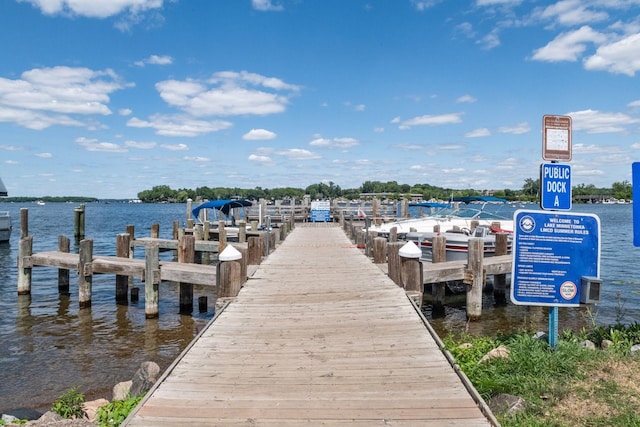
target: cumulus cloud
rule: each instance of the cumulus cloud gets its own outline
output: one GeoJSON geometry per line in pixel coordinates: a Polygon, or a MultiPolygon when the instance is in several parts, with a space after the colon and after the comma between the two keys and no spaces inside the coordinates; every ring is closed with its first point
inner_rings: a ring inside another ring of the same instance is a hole
{"type": "Polygon", "coordinates": [[[535,50],[532,59],[535,60],[552,62],[567,61],[575,62],[585,51],[588,43],[594,43],[598,44],[606,41],[607,37],[588,26],[584,26],[574,31],[566,32],[560,34],[553,40],[543,47],[535,50]]]}
{"type": "Polygon", "coordinates": [[[53,125],[74,126],[88,125],[72,115],[88,116],[93,115],[100,115],[104,116],[112,114],[108,106],[111,93],[129,86],[121,81],[118,75],[110,69],[98,71],[80,67],[57,66],[49,68],[37,68],[23,72],[19,79],[0,78],[0,122],[13,122],[24,127],[40,130],[53,125]]]}
{"type": "Polygon", "coordinates": [[[291,160],[310,160],[317,159],[321,158],[321,156],[308,150],[304,149],[298,149],[295,148],[286,150],[280,151],[276,153],[291,160]]]}
{"type": "Polygon", "coordinates": [[[125,142],[125,146],[130,148],[143,149],[151,149],[156,147],[158,143],[154,142],[148,142],[134,141],[130,140],[125,142]]]}
{"type": "Polygon", "coordinates": [[[73,16],[81,16],[95,18],[105,18],[117,15],[126,11],[134,15],[149,10],[162,8],[164,0],[60,0],[17,0],[21,2],[29,3],[35,7],[40,9],[45,15],[54,15],[59,14],[73,16]]]}
{"type": "Polygon", "coordinates": [[[243,140],[255,140],[253,141],[270,140],[276,138],[276,133],[272,132],[265,129],[253,129],[242,136],[243,140]]]}
{"type": "Polygon", "coordinates": [[[628,126],[640,123],[640,120],[623,113],[600,112],[600,111],[589,109],[566,114],[572,117],[572,130],[577,131],[584,131],[591,134],[608,133],[617,133],[626,131],[628,126]]]}
{"type": "Polygon", "coordinates": [[[272,159],[269,156],[256,154],[253,154],[249,155],[248,160],[253,162],[265,164],[272,163],[272,159]]]}
{"type": "Polygon", "coordinates": [[[456,101],[458,103],[474,103],[478,100],[476,98],[470,95],[462,95],[464,96],[460,96],[456,101]]]}
{"type": "Polygon", "coordinates": [[[52,158],[53,156],[53,154],[48,152],[42,152],[44,153],[39,153],[35,154],[36,157],[43,158],[52,158]]]}
{"type": "Polygon", "coordinates": [[[189,114],[197,117],[210,116],[259,115],[266,115],[284,112],[289,101],[289,97],[300,90],[298,86],[287,83],[277,78],[269,77],[244,71],[240,72],[225,71],[213,74],[209,80],[205,81],[186,80],[182,81],[174,80],[168,80],[157,83],[156,88],[165,102],[172,106],[179,108],[189,114]]]}
{"type": "Polygon", "coordinates": [[[350,148],[359,145],[360,143],[357,139],[348,137],[328,139],[326,138],[318,137],[310,142],[309,145],[318,147],[337,148],[350,148]]]}
{"type": "Polygon", "coordinates": [[[624,38],[613,43],[602,45],[598,48],[595,54],[585,60],[584,65],[587,70],[605,70],[613,73],[624,74],[633,77],[636,72],[640,70],[640,32],[624,38]]]}

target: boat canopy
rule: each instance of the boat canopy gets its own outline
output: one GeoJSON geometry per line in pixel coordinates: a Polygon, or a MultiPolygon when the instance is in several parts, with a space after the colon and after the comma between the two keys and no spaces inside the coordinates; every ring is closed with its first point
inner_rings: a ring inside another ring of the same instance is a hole
{"type": "Polygon", "coordinates": [[[454,202],[462,202],[466,204],[474,202],[490,202],[503,203],[507,203],[508,200],[492,196],[460,196],[458,197],[453,197],[452,200],[454,202]]]}
{"type": "Polygon", "coordinates": [[[219,211],[228,216],[230,211],[234,208],[247,207],[252,205],[252,202],[244,199],[231,200],[229,199],[222,199],[218,200],[214,200],[206,202],[192,209],[192,213],[195,218],[198,218],[199,212],[203,209],[211,208],[219,211]]]}
{"type": "Polygon", "coordinates": [[[0,196],[6,196],[8,195],[7,190],[2,181],[0,177],[0,196]]]}
{"type": "Polygon", "coordinates": [[[410,208],[411,207],[418,207],[437,208],[445,208],[450,207],[450,204],[446,203],[434,202],[415,202],[413,203],[409,203],[410,208]]]}

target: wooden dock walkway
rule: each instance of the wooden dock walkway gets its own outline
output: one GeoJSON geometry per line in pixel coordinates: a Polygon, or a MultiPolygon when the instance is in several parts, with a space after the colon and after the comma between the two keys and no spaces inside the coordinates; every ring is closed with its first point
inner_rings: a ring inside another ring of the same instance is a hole
{"type": "Polygon", "coordinates": [[[234,299],[219,313],[165,373],[123,424],[130,426],[298,426],[302,425],[407,426],[487,426],[498,424],[470,385],[458,375],[445,356],[424,317],[401,289],[351,243],[342,230],[332,224],[297,225],[276,251],[268,256],[234,299]]]}

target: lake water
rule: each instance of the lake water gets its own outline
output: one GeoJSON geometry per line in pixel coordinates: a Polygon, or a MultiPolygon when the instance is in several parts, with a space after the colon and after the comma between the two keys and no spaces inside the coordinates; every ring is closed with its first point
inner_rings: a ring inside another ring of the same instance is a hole
{"type": "MultiPolygon", "coordinates": [[[[211,289],[194,286],[194,297],[208,296],[210,310],[200,314],[196,303],[193,316],[179,315],[177,286],[165,283],[160,285],[159,319],[146,319],[144,312],[144,284],[136,283],[141,289],[140,303],[121,306],[115,304],[115,276],[97,275],[93,277],[92,308],[79,310],[77,294],[77,277],[71,272],[71,296],[60,296],[57,290],[57,273],[55,269],[39,267],[33,270],[32,292],[31,296],[18,296],[16,263],[20,231],[20,208],[29,208],[29,234],[34,237],[33,250],[37,252],[57,250],[58,234],[72,239],[72,252],[78,252],[73,237],[75,204],[51,203],[41,206],[34,204],[1,203],[0,210],[10,210],[14,226],[11,243],[0,245],[0,394],[0,412],[21,406],[45,411],[56,398],[71,387],[78,386],[88,399],[111,396],[111,389],[117,382],[129,380],[143,361],[152,360],[165,370],[213,316],[214,294],[211,289]]],[[[639,251],[632,244],[632,205],[575,205],[572,211],[594,213],[600,216],[602,226],[601,275],[603,282],[603,301],[591,310],[560,308],[560,328],[578,329],[593,322],[610,325],[620,319],[626,324],[640,320],[640,275],[635,267],[639,251]]],[[[94,254],[99,255],[115,255],[116,234],[125,232],[128,224],[135,225],[136,237],[149,236],[152,223],[160,224],[160,237],[170,238],[174,219],[183,227],[186,219],[186,204],[160,204],[92,203],[86,205],[86,237],[94,239],[94,254]]],[[[431,320],[440,335],[467,330],[474,334],[486,334],[528,327],[546,330],[548,320],[546,308],[510,305],[494,309],[490,295],[485,298],[482,321],[467,323],[464,306],[447,307],[445,318],[431,320]]],[[[162,259],[172,259],[172,253],[161,253],[162,259]]],[[[424,313],[430,318],[428,305],[424,313]]]]}

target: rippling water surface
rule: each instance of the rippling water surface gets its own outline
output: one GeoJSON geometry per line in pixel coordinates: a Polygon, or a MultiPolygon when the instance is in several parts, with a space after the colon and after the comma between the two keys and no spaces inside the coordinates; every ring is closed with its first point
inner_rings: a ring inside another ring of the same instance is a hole
{"type": "MultiPolygon", "coordinates": [[[[178,315],[179,298],[176,286],[164,283],[160,287],[160,314],[158,319],[146,320],[144,312],[144,284],[136,283],[141,289],[140,303],[121,306],[115,305],[115,276],[99,275],[93,277],[93,303],[90,309],[78,309],[77,277],[71,272],[71,296],[59,296],[57,289],[57,270],[40,267],[33,269],[32,296],[18,296],[16,263],[20,230],[20,208],[28,208],[29,232],[34,238],[33,252],[56,250],[58,235],[62,234],[72,238],[72,252],[78,252],[73,237],[75,204],[49,203],[45,205],[1,203],[0,210],[11,210],[14,227],[10,244],[0,244],[0,381],[0,412],[20,406],[46,410],[54,399],[75,385],[89,397],[110,397],[113,384],[130,379],[142,361],[153,360],[164,370],[213,316],[214,293],[207,288],[194,287],[194,297],[209,296],[209,311],[201,314],[196,308],[192,316],[178,315]]],[[[593,321],[604,324],[614,323],[621,318],[626,324],[640,320],[640,278],[635,268],[638,251],[632,244],[632,207],[628,205],[578,205],[572,210],[599,214],[602,224],[601,276],[604,282],[603,302],[589,314],[583,309],[560,309],[560,328],[579,328],[593,321]]],[[[170,238],[174,219],[183,227],[186,217],[186,204],[155,204],[94,203],[86,205],[86,237],[94,239],[94,254],[114,256],[116,235],[125,231],[128,224],[135,225],[136,237],[149,236],[152,223],[160,224],[160,237],[170,238]]],[[[466,324],[464,305],[446,308],[446,317],[431,320],[441,335],[467,330],[475,334],[489,334],[534,325],[546,331],[548,319],[546,308],[509,305],[493,309],[491,296],[486,296],[481,321],[466,324]]],[[[172,253],[162,253],[162,257],[172,258],[172,253]]],[[[424,311],[431,321],[428,305],[424,311]]],[[[142,257],[142,251],[138,250],[136,257],[142,257]]]]}

